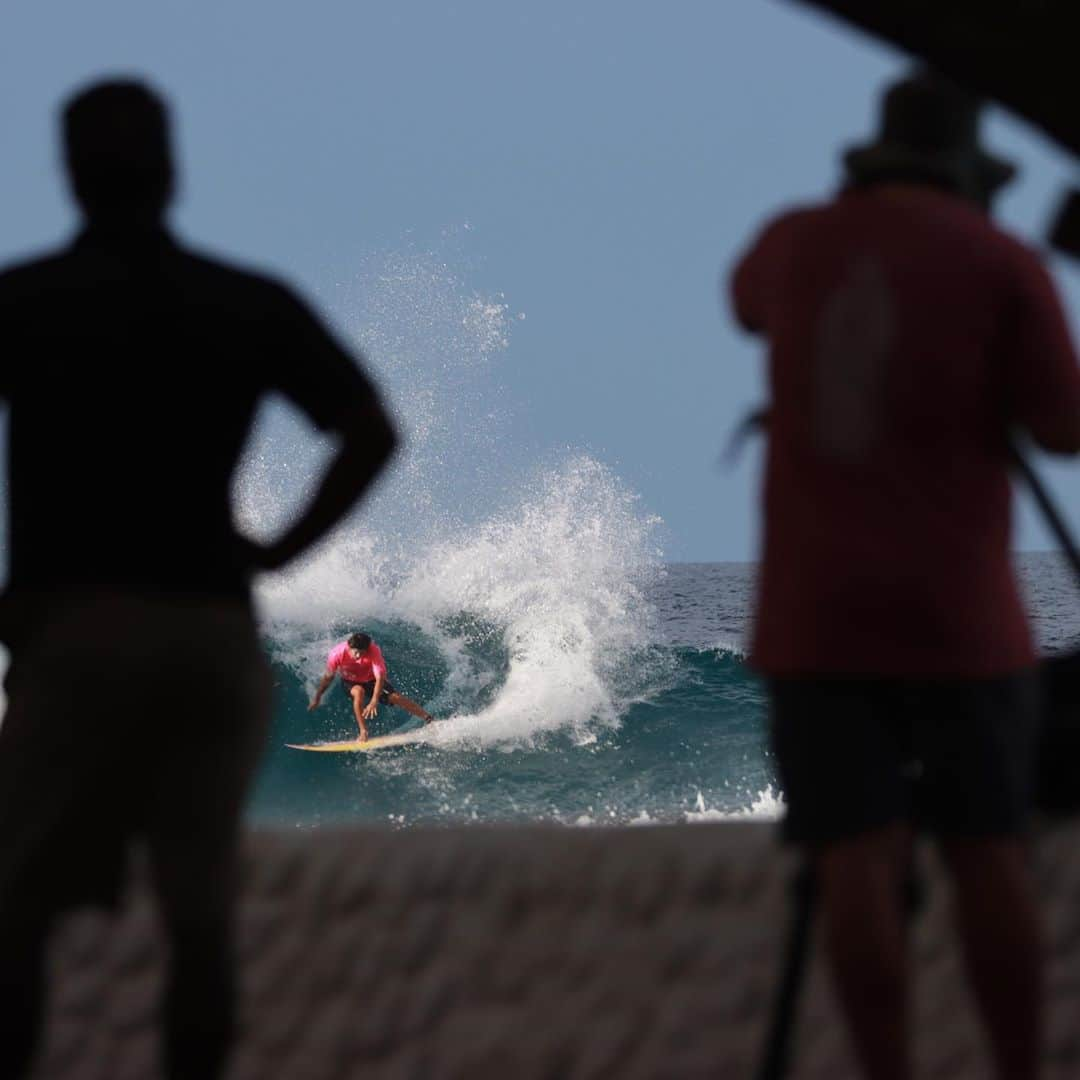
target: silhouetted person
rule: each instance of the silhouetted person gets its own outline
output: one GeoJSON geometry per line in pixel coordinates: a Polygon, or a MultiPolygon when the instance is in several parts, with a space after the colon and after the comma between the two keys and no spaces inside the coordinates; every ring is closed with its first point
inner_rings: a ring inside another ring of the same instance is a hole
{"type": "Polygon", "coordinates": [[[1042,997],[1039,919],[1024,841],[1037,713],[1036,657],[1010,560],[1009,428],[1024,427],[1046,450],[1080,451],[1080,374],[1055,289],[1035,254],[994,227],[984,209],[1015,170],[977,144],[978,103],[926,73],[898,82],[884,98],[883,128],[876,141],[846,153],[847,186],[828,203],[787,211],[768,225],[739,262],[731,280],[735,312],[742,325],[768,339],[770,404],[764,502],[764,545],[751,663],[770,680],[771,734],[787,805],[785,836],[814,855],[828,955],[862,1068],[874,1078],[910,1076],[903,888],[915,829],[935,835],[950,871],[967,969],[1000,1076],[1016,1080],[1038,1074],[1042,997]]]}
{"type": "Polygon", "coordinates": [[[304,305],[285,286],[183,249],[162,224],[174,185],[167,118],[160,98],[137,82],[100,83],[74,98],[62,114],[67,166],[86,226],[69,248],[0,273],[0,395],[9,405],[9,585],[0,626],[14,658],[7,679],[9,703],[0,742],[0,1076],[21,1076],[37,1046],[43,990],[42,947],[55,915],[75,904],[116,901],[130,843],[144,842],[171,949],[165,1012],[164,1056],[169,1077],[217,1077],[225,1061],[233,1023],[231,923],[240,814],[269,719],[270,675],[257,640],[249,592],[251,571],[278,567],[317,540],[350,509],[391,455],[396,437],[371,383],[304,305]],[[230,509],[230,482],[260,397],[278,391],[341,443],[308,508],[277,541],[265,547],[237,536],[230,509]]]}

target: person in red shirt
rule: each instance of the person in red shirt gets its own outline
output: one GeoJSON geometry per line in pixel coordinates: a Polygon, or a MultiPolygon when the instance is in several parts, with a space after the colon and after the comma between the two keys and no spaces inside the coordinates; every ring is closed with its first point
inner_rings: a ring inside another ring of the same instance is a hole
{"type": "Polygon", "coordinates": [[[423,720],[426,725],[435,719],[415,702],[397,691],[387,677],[386,663],[379,647],[367,633],[353,633],[346,641],[340,643],[329,652],[326,669],[309,707],[309,712],[318,707],[324,694],[336,677],[340,675],[342,686],[349,696],[359,728],[361,742],[369,738],[366,721],[376,717],[378,702],[399,707],[423,720]]]}
{"type": "Polygon", "coordinates": [[[995,227],[987,213],[992,197],[1015,170],[977,144],[978,103],[927,72],[903,79],[885,94],[880,137],[844,156],[849,182],[835,199],[784,213],[767,225],[734,269],[730,290],[739,323],[768,340],[769,403],[763,546],[750,664],[769,679],[771,737],[787,806],[784,835],[813,854],[831,966],[861,1064],[870,1077],[910,1076],[903,888],[914,831],[935,833],[951,872],[968,970],[1001,1076],[1035,1077],[1040,1053],[1042,981],[1038,911],[1024,843],[1037,723],[1036,657],[1010,558],[1009,434],[1020,428],[1048,451],[1080,452],[1080,373],[1055,288],[1036,254],[995,227]]]}

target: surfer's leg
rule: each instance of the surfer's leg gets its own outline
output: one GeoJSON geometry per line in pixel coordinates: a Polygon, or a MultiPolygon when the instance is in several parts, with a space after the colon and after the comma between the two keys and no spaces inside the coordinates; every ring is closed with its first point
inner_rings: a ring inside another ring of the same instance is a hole
{"type": "Polygon", "coordinates": [[[394,706],[402,708],[411,714],[419,718],[423,719],[425,723],[430,723],[434,718],[418,704],[407,697],[395,691],[387,695],[386,699],[388,703],[394,706]]]}

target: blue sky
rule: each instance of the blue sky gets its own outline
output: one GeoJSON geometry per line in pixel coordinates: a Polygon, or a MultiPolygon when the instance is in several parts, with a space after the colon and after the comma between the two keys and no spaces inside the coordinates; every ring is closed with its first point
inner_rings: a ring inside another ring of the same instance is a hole
{"type": "MultiPolygon", "coordinates": [[[[92,4],[7,0],[0,28],[0,262],[61,240],[75,225],[56,166],[55,107],[65,94],[91,78],[117,72],[146,76],[170,97],[176,112],[183,193],[174,221],[188,240],[288,276],[341,326],[349,322],[340,287],[373,252],[410,248],[440,252],[467,286],[524,314],[493,369],[518,417],[506,436],[508,457],[579,446],[609,464],[665,522],[664,553],[672,560],[748,559],[755,553],[758,452],[726,472],[715,465],[729,428],[761,394],[759,349],[735,331],[717,299],[717,280],[761,219],[786,203],[825,195],[836,182],[838,149],[871,133],[880,84],[905,66],[902,56],[782,0],[687,0],[678,3],[548,0],[544,3],[308,0],[303,4],[270,0],[97,0],[92,4]]],[[[988,142],[1023,162],[1024,178],[1001,201],[1000,218],[1024,236],[1039,238],[1054,197],[1073,166],[1047,142],[997,112],[988,123],[988,142]]],[[[1067,507],[1080,506],[1080,469],[1043,463],[1067,507]]],[[[1080,309],[1080,267],[1054,262],[1075,326],[1080,309]]],[[[1019,547],[1052,546],[1029,509],[1020,516],[1019,547]]]]}

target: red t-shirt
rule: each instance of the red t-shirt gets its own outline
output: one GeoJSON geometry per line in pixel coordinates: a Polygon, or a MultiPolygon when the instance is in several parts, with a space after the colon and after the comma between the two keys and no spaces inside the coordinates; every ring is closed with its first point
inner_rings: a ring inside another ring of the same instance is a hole
{"type": "Polygon", "coordinates": [[[364,683],[374,681],[378,675],[386,676],[385,661],[379,647],[373,642],[358,660],[353,657],[347,641],[339,643],[329,654],[327,661],[327,672],[337,672],[345,680],[352,683],[364,683]]]}
{"type": "Polygon", "coordinates": [[[788,212],[769,225],[736,267],[731,283],[736,314],[743,325],[768,337],[771,405],[764,497],[764,547],[750,662],[767,675],[837,673],[921,676],[987,676],[1019,670],[1034,663],[1033,647],[1010,561],[1010,485],[1004,438],[1011,426],[1023,427],[1046,448],[1076,452],[1080,411],[1080,372],[1052,281],[1034,253],[993,226],[987,216],[957,199],[930,189],[893,187],[846,193],[824,206],[788,212]]]}

